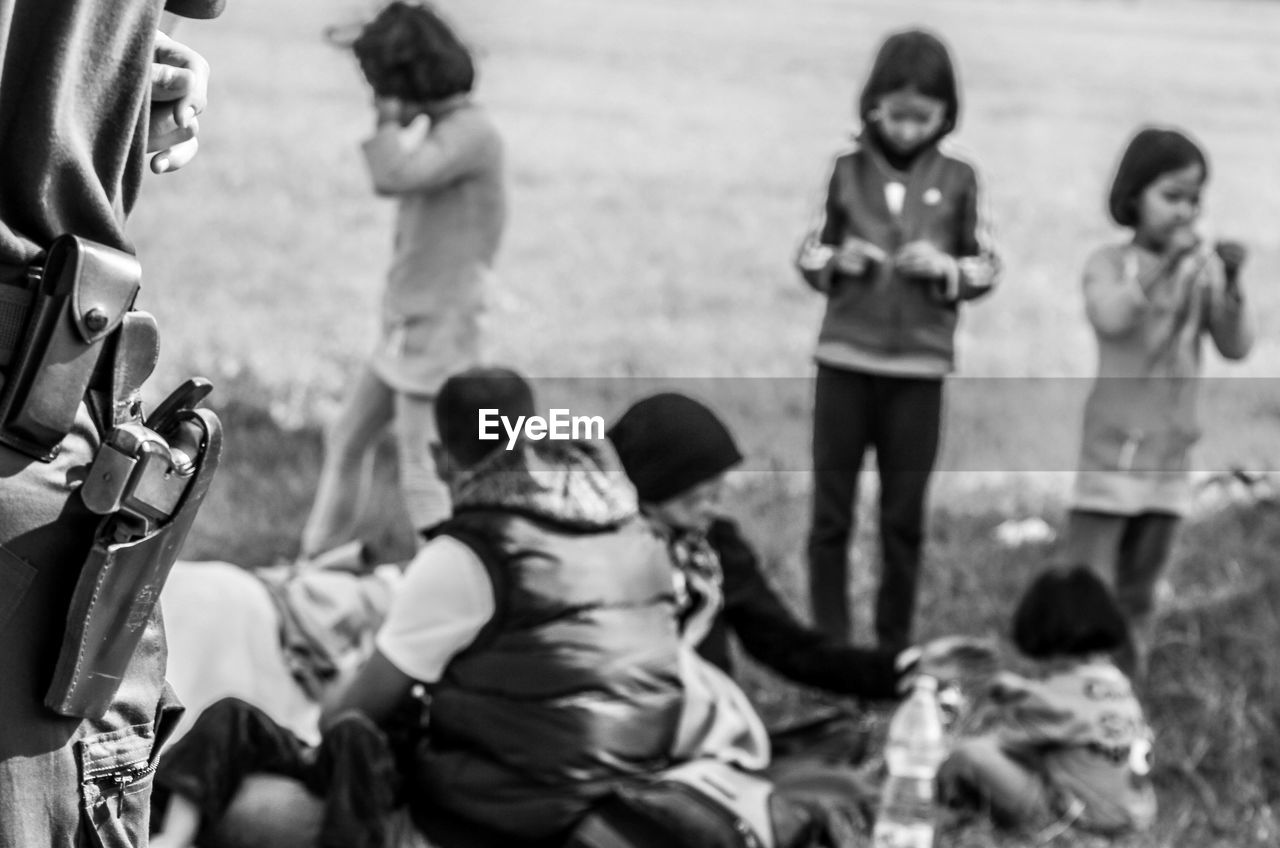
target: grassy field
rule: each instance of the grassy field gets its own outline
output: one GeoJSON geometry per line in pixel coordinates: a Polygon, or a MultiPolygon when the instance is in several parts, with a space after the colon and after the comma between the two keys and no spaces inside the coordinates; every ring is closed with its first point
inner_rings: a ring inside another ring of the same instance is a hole
{"type": "MultiPolygon", "coordinates": [[[[923,22],[948,37],[960,65],[964,102],[958,143],[980,165],[1006,269],[1003,289],[966,311],[935,500],[925,621],[931,630],[1000,631],[1010,597],[1053,548],[1007,551],[991,542],[990,528],[1003,518],[1043,512],[1056,525],[1074,456],[1079,405],[1094,359],[1077,283],[1083,256],[1097,244],[1122,237],[1102,215],[1113,160],[1136,125],[1149,122],[1180,124],[1201,138],[1214,163],[1205,216],[1208,231],[1244,239],[1253,250],[1245,278],[1263,333],[1250,361],[1230,368],[1209,356],[1203,469],[1280,464],[1277,442],[1280,300],[1280,160],[1273,151],[1280,134],[1280,4],[1231,0],[736,0],[493,0],[483,3],[441,2],[480,52],[480,94],[507,138],[512,214],[489,319],[490,357],[536,376],[545,399],[568,402],[576,413],[611,416],[644,390],[673,385],[716,401],[750,451],[741,508],[768,552],[777,578],[797,602],[809,416],[810,354],[822,306],[789,269],[792,252],[817,203],[827,164],[852,129],[851,105],[877,42],[890,29],[923,22]]],[[[187,553],[256,565],[292,556],[314,483],[323,426],[373,340],[378,295],[389,252],[392,204],[371,196],[357,150],[373,119],[354,62],[321,40],[324,26],[360,18],[369,3],[278,0],[267,5],[235,1],[217,24],[184,23],[182,33],[214,63],[215,76],[200,158],[187,172],[149,181],[133,227],[148,272],[140,304],[159,315],[165,346],[154,392],[195,371],[214,378],[229,431],[227,462],[187,553]]],[[[1276,793],[1277,587],[1266,569],[1279,535],[1273,510],[1231,512],[1190,528],[1173,575],[1180,602],[1157,654],[1151,695],[1165,753],[1159,776],[1165,820],[1147,845],[1275,844],[1269,805],[1276,793]]],[[[406,551],[405,523],[393,496],[371,503],[369,532],[387,557],[406,551]]],[[[807,697],[767,684],[757,694],[781,715],[805,708],[807,697]]],[[[955,845],[1013,844],[979,829],[955,836],[955,845]]]]}
{"type": "MultiPolygon", "coordinates": [[[[1277,51],[1280,5],[1257,2],[1034,2],[887,2],[618,0],[604,12],[588,0],[510,0],[480,4],[444,3],[481,53],[480,92],[508,139],[512,216],[489,321],[491,357],[544,377],[778,379],[730,394],[727,411],[764,467],[804,468],[810,356],[822,305],[789,268],[794,246],[812,215],[831,155],[849,136],[853,98],[883,32],[922,21],[946,34],[959,61],[965,102],[958,142],[982,167],[993,221],[1007,268],[1002,291],[966,311],[943,468],[972,471],[1069,471],[1074,460],[1080,380],[1092,372],[1092,342],[1079,295],[1078,271],[1088,250],[1120,235],[1103,218],[1103,198],[1113,162],[1134,127],[1153,120],[1190,127],[1214,159],[1205,226],[1244,239],[1254,250],[1246,273],[1261,326],[1274,326],[1280,309],[1279,195],[1264,189],[1280,183],[1277,51]],[[991,414],[992,383],[982,378],[1028,380],[1005,385],[999,417],[991,414]]],[[[229,387],[248,374],[271,390],[275,416],[292,425],[326,420],[373,337],[375,308],[389,249],[391,203],[371,197],[356,147],[372,120],[355,64],[319,38],[325,24],[357,18],[367,3],[278,1],[269,9],[235,2],[219,24],[187,24],[186,35],[211,58],[216,71],[202,157],[188,173],[151,180],[135,227],[150,275],[143,299],[167,328],[158,387],[194,367],[229,387]]],[[[1272,381],[1280,360],[1275,334],[1266,334],[1246,365],[1226,367],[1209,357],[1209,374],[1263,379],[1227,385],[1201,451],[1204,464],[1270,466],[1269,421],[1280,401],[1272,381]]],[[[627,386],[598,384],[573,400],[582,412],[612,415],[635,394],[627,386]]],[[[1061,491],[1051,478],[1031,488],[1061,491]]]]}

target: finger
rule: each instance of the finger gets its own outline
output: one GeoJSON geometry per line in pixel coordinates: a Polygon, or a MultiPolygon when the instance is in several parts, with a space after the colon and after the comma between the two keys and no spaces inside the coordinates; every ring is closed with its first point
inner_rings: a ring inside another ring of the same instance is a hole
{"type": "Polygon", "coordinates": [[[197,132],[199,126],[194,107],[179,102],[174,104],[162,103],[153,105],[149,120],[148,135],[148,151],[153,152],[177,142],[185,140],[197,132]]]}
{"type": "Polygon", "coordinates": [[[202,79],[194,72],[188,69],[157,63],[152,65],[151,82],[151,98],[153,103],[162,103],[179,102],[184,105],[194,107],[197,114],[202,113],[207,103],[207,87],[202,79]]]}
{"type": "Polygon", "coordinates": [[[207,103],[207,89],[197,76],[188,70],[162,65],[153,65],[152,82],[152,104],[169,106],[167,111],[158,109],[153,112],[151,132],[152,136],[170,131],[175,127],[186,128],[199,115],[203,113],[207,103]],[[169,122],[157,125],[157,120],[169,122]]]}
{"type": "Polygon", "coordinates": [[[868,242],[863,242],[863,252],[866,257],[877,262],[884,262],[887,258],[887,252],[875,244],[868,242]]]}
{"type": "Polygon", "coordinates": [[[151,168],[154,173],[159,174],[169,173],[178,170],[191,162],[195,157],[198,150],[199,140],[195,137],[191,137],[185,141],[163,150],[156,154],[151,161],[151,168]]]}
{"type": "Polygon", "coordinates": [[[202,76],[207,77],[209,72],[209,65],[200,53],[183,43],[176,40],[161,32],[157,32],[156,38],[153,50],[153,62],[188,69],[202,76]]]}
{"type": "Polygon", "coordinates": [[[199,129],[199,120],[191,117],[186,126],[178,126],[166,109],[161,116],[153,117],[148,138],[147,152],[151,153],[165,150],[187,142],[194,139],[198,135],[199,129]]]}
{"type": "Polygon", "coordinates": [[[201,55],[182,44],[171,39],[162,40],[158,37],[152,65],[151,85],[153,101],[165,102],[179,100],[183,101],[183,105],[194,107],[196,115],[201,114],[207,105],[208,85],[211,68],[201,55]]]}

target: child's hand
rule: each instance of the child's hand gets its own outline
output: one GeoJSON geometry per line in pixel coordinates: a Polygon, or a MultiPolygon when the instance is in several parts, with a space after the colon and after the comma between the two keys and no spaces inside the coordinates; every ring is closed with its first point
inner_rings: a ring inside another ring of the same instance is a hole
{"type": "Polygon", "coordinates": [[[1026,688],[1026,682],[1024,678],[1017,674],[1007,671],[1001,671],[994,676],[988,685],[988,695],[995,703],[1002,703],[1013,699],[1026,688]]]}
{"type": "Polygon", "coordinates": [[[403,124],[403,117],[405,110],[405,102],[398,97],[375,97],[374,103],[376,122],[379,127],[389,124],[399,126],[403,124]]]}
{"type": "Polygon", "coordinates": [[[1200,236],[1190,227],[1181,227],[1171,234],[1165,247],[1165,256],[1171,261],[1176,261],[1197,248],[1201,242],[1200,236]]]}
{"type": "Polygon", "coordinates": [[[1214,249],[1223,264],[1228,282],[1234,283],[1237,279],[1241,267],[1247,258],[1248,252],[1247,248],[1240,242],[1228,240],[1222,240],[1215,244],[1214,249]]]}
{"type": "Polygon", "coordinates": [[[923,644],[916,667],[918,673],[933,677],[942,684],[957,683],[967,688],[991,679],[997,672],[998,656],[998,646],[993,639],[964,636],[950,636],[937,638],[923,644]]]}
{"type": "Polygon", "coordinates": [[[841,273],[853,276],[860,276],[866,273],[871,265],[883,262],[887,257],[885,251],[876,245],[868,241],[854,237],[847,237],[838,250],[835,259],[837,270],[841,273]]]}
{"type": "Polygon", "coordinates": [[[894,257],[896,267],[906,276],[929,279],[940,279],[949,276],[956,267],[956,260],[926,240],[917,240],[904,245],[894,257]]]}

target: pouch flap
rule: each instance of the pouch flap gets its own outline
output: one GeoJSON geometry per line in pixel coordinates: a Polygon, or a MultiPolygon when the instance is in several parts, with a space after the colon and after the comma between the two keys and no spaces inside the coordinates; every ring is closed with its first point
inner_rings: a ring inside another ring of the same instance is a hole
{"type": "Polygon", "coordinates": [[[89,345],[102,339],[116,328],[133,302],[140,286],[141,266],[135,257],[125,252],[73,236],[62,236],[51,246],[45,268],[46,286],[70,285],[72,301],[71,316],[79,336],[89,345]]]}

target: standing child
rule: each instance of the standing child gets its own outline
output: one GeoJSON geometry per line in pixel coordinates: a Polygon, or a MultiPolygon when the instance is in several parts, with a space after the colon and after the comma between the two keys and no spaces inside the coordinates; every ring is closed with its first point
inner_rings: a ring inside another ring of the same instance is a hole
{"type": "Polygon", "coordinates": [[[807,282],[829,299],[818,340],[813,443],[815,483],[808,551],[813,612],[818,626],[843,639],[849,635],[848,558],[859,472],[866,450],[874,445],[880,477],[880,529],[883,569],[875,610],[875,632],[882,647],[903,647],[910,642],[923,535],[926,488],[939,446],[943,379],[952,369],[959,302],[988,293],[999,270],[980,220],[977,175],[971,166],[943,152],[940,145],[958,121],[959,97],[955,72],[945,45],[931,33],[915,30],[891,35],[880,48],[858,103],[862,127],[853,150],[836,158],[821,221],[802,244],[796,264],[807,282]]]}
{"type": "Polygon", "coordinates": [[[991,727],[982,735],[960,739],[939,773],[940,795],[952,804],[975,801],[987,808],[1003,824],[1020,827],[1046,827],[1057,821],[1092,831],[1112,834],[1148,828],[1155,818],[1156,800],[1149,776],[1152,735],[1129,681],[1108,656],[1126,641],[1125,620],[1106,586],[1089,566],[1046,570],[1031,583],[1014,613],[1012,637],[1017,649],[1040,666],[1034,680],[1004,671],[992,683],[990,696],[996,710],[991,727]]]}
{"type": "Polygon", "coordinates": [[[398,199],[394,255],[382,303],[381,333],[377,349],[358,377],[327,437],[325,457],[312,510],[302,534],[302,556],[313,556],[352,539],[369,484],[377,436],[394,422],[402,493],[415,530],[422,530],[449,516],[449,499],[427,447],[433,440],[433,396],[446,375],[477,362],[484,289],[503,232],[505,213],[501,139],[484,109],[471,98],[475,70],[470,53],[448,26],[427,4],[391,2],[359,34],[352,45],[375,95],[377,128],[362,148],[375,192],[398,199]]]}
{"type": "Polygon", "coordinates": [[[1137,676],[1144,674],[1152,623],[1154,588],[1168,560],[1178,523],[1190,502],[1189,450],[1199,436],[1195,409],[1203,336],[1208,335],[1224,358],[1239,359],[1248,354],[1254,334],[1238,280],[1246,249],[1233,242],[1206,243],[1194,230],[1209,169],[1205,155],[1189,138],[1176,130],[1148,128],[1137,133],[1122,156],[1110,193],[1109,210],[1114,222],[1133,231],[1131,242],[1100,247],[1087,261],[1083,280],[1087,314],[1098,339],[1098,376],[1085,408],[1082,447],[1069,529],[1072,556],[1114,577],[1117,599],[1131,626],[1126,662],[1137,676]]]}

